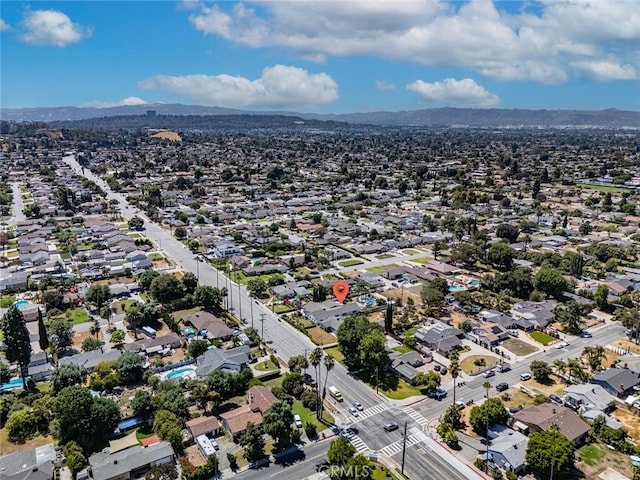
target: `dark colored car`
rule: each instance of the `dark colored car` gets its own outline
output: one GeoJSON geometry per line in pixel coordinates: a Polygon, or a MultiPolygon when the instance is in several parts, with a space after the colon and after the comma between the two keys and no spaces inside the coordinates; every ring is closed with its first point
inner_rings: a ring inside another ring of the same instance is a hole
{"type": "Polygon", "coordinates": [[[505,382],[500,382],[502,383],[497,384],[495,388],[500,392],[507,390],[509,388],[509,384],[505,382]]]}
{"type": "Polygon", "coordinates": [[[562,399],[558,396],[554,394],[551,394],[549,397],[551,401],[556,403],[560,405],[564,404],[563,403],[562,399]]]}
{"type": "Polygon", "coordinates": [[[441,366],[439,364],[435,364],[437,365],[434,365],[433,369],[435,370],[433,371],[439,372],[441,370],[441,366]]]}
{"type": "Polygon", "coordinates": [[[388,432],[390,432],[398,429],[399,427],[397,423],[395,422],[391,422],[384,425],[384,430],[388,432]]]}
{"type": "Polygon", "coordinates": [[[439,373],[444,376],[445,375],[449,372],[448,371],[446,367],[443,367],[441,368],[439,373]]]}
{"type": "Polygon", "coordinates": [[[315,463],[315,470],[319,472],[320,471],[326,468],[329,464],[328,460],[325,458],[324,458],[317,460],[315,463]]]}

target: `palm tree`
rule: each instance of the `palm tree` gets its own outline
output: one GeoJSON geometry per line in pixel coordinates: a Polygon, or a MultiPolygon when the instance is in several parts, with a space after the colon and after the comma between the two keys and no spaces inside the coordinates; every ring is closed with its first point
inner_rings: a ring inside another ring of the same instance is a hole
{"type": "Polygon", "coordinates": [[[553,362],[553,366],[554,366],[558,374],[562,377],[564,382],[568,384],[568,380],[563,376],[566,372],[568,367],[566,362],[561,359],[558,359],[553,362]]]}
{"type": "MultiPolygon", "coordinates": [[[[455,351],[450,354],[450,372],[452,377],[454,381],[453,386],[453,401],[452,405],[456,406],[455,405],[456,401],[456,387],[457,379],[459,372],[458,352],[455,351]]],[[[454,417],[452,414],[452,428],[455,428],[454,423],[454,417]]]]}
{"type": "Polygon", "coordinates": [[[323,392],[322,396],[324,400],[326,393],[326,387],[328,380],[328,376],[330,371],[334,366],[335,364],[335,360],[331,354],[327,354],[324,358],[324,364],[326,371],[325,380],[323,386],[323,392]]]}
{"type": "Polygon", "coordinates": [[[99,332],[100,334],[100,326],[97,320],[95,320],[90,328],[90,333],[96,337],[96,340],[98,337],[99,332]]]}
{"type": "Polygon", "coordinates": [[[111,325],[110,321],[112,316],[112,310],[110,306],[106,305],[107,306],[103,306],[100,310],[100,317],[108,321],[108,328],[111,329],[111,325]]]}
{"type": "Polygon", "coordinates": [[[319,396],[320,388],[319,367],[321,363],[323,356],[324,352],[321,347],[316,347],[310,354],[309,358],[309,362],[315,369],[317,386],[316,387],[316,399],[317,397],[316,413],[318,420],[320,417],[320,400],[319,396]]]}
{"type": "Polygon", "coordinates": [[[194,381],[190,387],[190,392],[193,399],[198,403],[199,403],[205,414],[206,414],[209,401],[209,391],[208,387],[206,383],[202,381],[194,381]]]}
{"type": "Polygon", "coordinates": [[[569,381],[571,382],[571,377],[579,378],[583,371],[583,367],[581,363],[578,359],[572,358],[573,359],[568,359],[567,363],[567,367],[569,374],[569,381]]]}
{"type": "MultiPolygon", "coordinates": [[[[485,443],[486,441],[486,459],[488,462],[489,456],[489,438],[488,434],[489,428],[489,415],[487,415],[486,420],[485,443]]],[[[485,381],[482,386],[486,391],[486,399],[488,402],[489,398],[489,391],[491,387],[491,383],[489,381],[485,381]]]]}

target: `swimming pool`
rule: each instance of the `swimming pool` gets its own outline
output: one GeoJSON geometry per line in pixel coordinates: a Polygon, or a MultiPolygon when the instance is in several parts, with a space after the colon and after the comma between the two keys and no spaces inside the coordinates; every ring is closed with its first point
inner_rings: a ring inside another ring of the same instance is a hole
{"type": "Polygon", "coordinates": [[[363,303],[369,307],[373,306],[376,304],[376,300],[372,298],[368,297],[365,297],[361,299],[363,303]]]}
{"type": "Polygon", "coordinates": [[[0,391],[7,390],[5,389],[21,388],[23,387],[23,383],[22,378],[18,377],[13,379],[7,383],[0,385],[0,391]]]}
{"type": "Polygon", "coordinates": [[[29,305],[30,303],[29,301],[25,300],[18,300],[20,301],[16,301],[14,305],[19,308],[25,306],[29,305]]]}
{"type": "Polygon", "coordinates": [[[478,286],[480,285],[480,281],[478,280],[473,280],[469,282],[469,286],[478,286]]]}
{"type": "Polygon", "coordinates": [[[191,378],[195,378],[195,374],[196,368],[191,366],[187,366],[168,372],[165,376],[166,379],[178,379],[184,377],[191,378]]]}
{"type": "Polygon", "coordinates": [[[456,285],[453,285],[449,286],[449,291],[452,292],[464,291],[466,289],[464,286],[456,285]]]}

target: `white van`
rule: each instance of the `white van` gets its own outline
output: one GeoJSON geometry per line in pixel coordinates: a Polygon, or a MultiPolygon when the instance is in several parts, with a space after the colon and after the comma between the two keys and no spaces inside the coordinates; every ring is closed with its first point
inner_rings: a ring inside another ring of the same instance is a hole
{"type": "Polygon", "coordinates": [[[301,417],[297,414],[295,414],[293,418],[294,418],[294,423],[297,428],[302,428],[303,426],[302,422],[301,421],[301,417]]]}
{"type": "Polygon", "coordinates": [[[520,380],[525,381],[530,380],[532,377],[533,376],[529,373],[524,373],[520,374],[520,380]]]}

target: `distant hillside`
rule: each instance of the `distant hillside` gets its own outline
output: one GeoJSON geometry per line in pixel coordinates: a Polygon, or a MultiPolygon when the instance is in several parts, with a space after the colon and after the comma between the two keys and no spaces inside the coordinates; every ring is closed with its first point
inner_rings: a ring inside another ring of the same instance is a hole
{"type": "Polygon", "coordinates": [[[354,124],[401,126],[432,126],[521,127],[548,126],[552,127],[577,126],[640,128],[640,112],[612,109],[597,111],[569,110],[476,109],[442,108],[395,112],[380,112],[341,114],[307,114],[292,112],[258,112],[238,110],[226,108],[175,104],[151,104],[147,105],[124,106],[105,108],[81,107],[67,107],[12,109],[0,109],[0,119],[8,121],[32,121],[51,122],[93,119],[107,117],[141,116],[152,110],[159,116],[169,115],[194,117],[199,116],[279,116],[287,118],[296,117],[300,119],[344,122],[354,124]]]}

